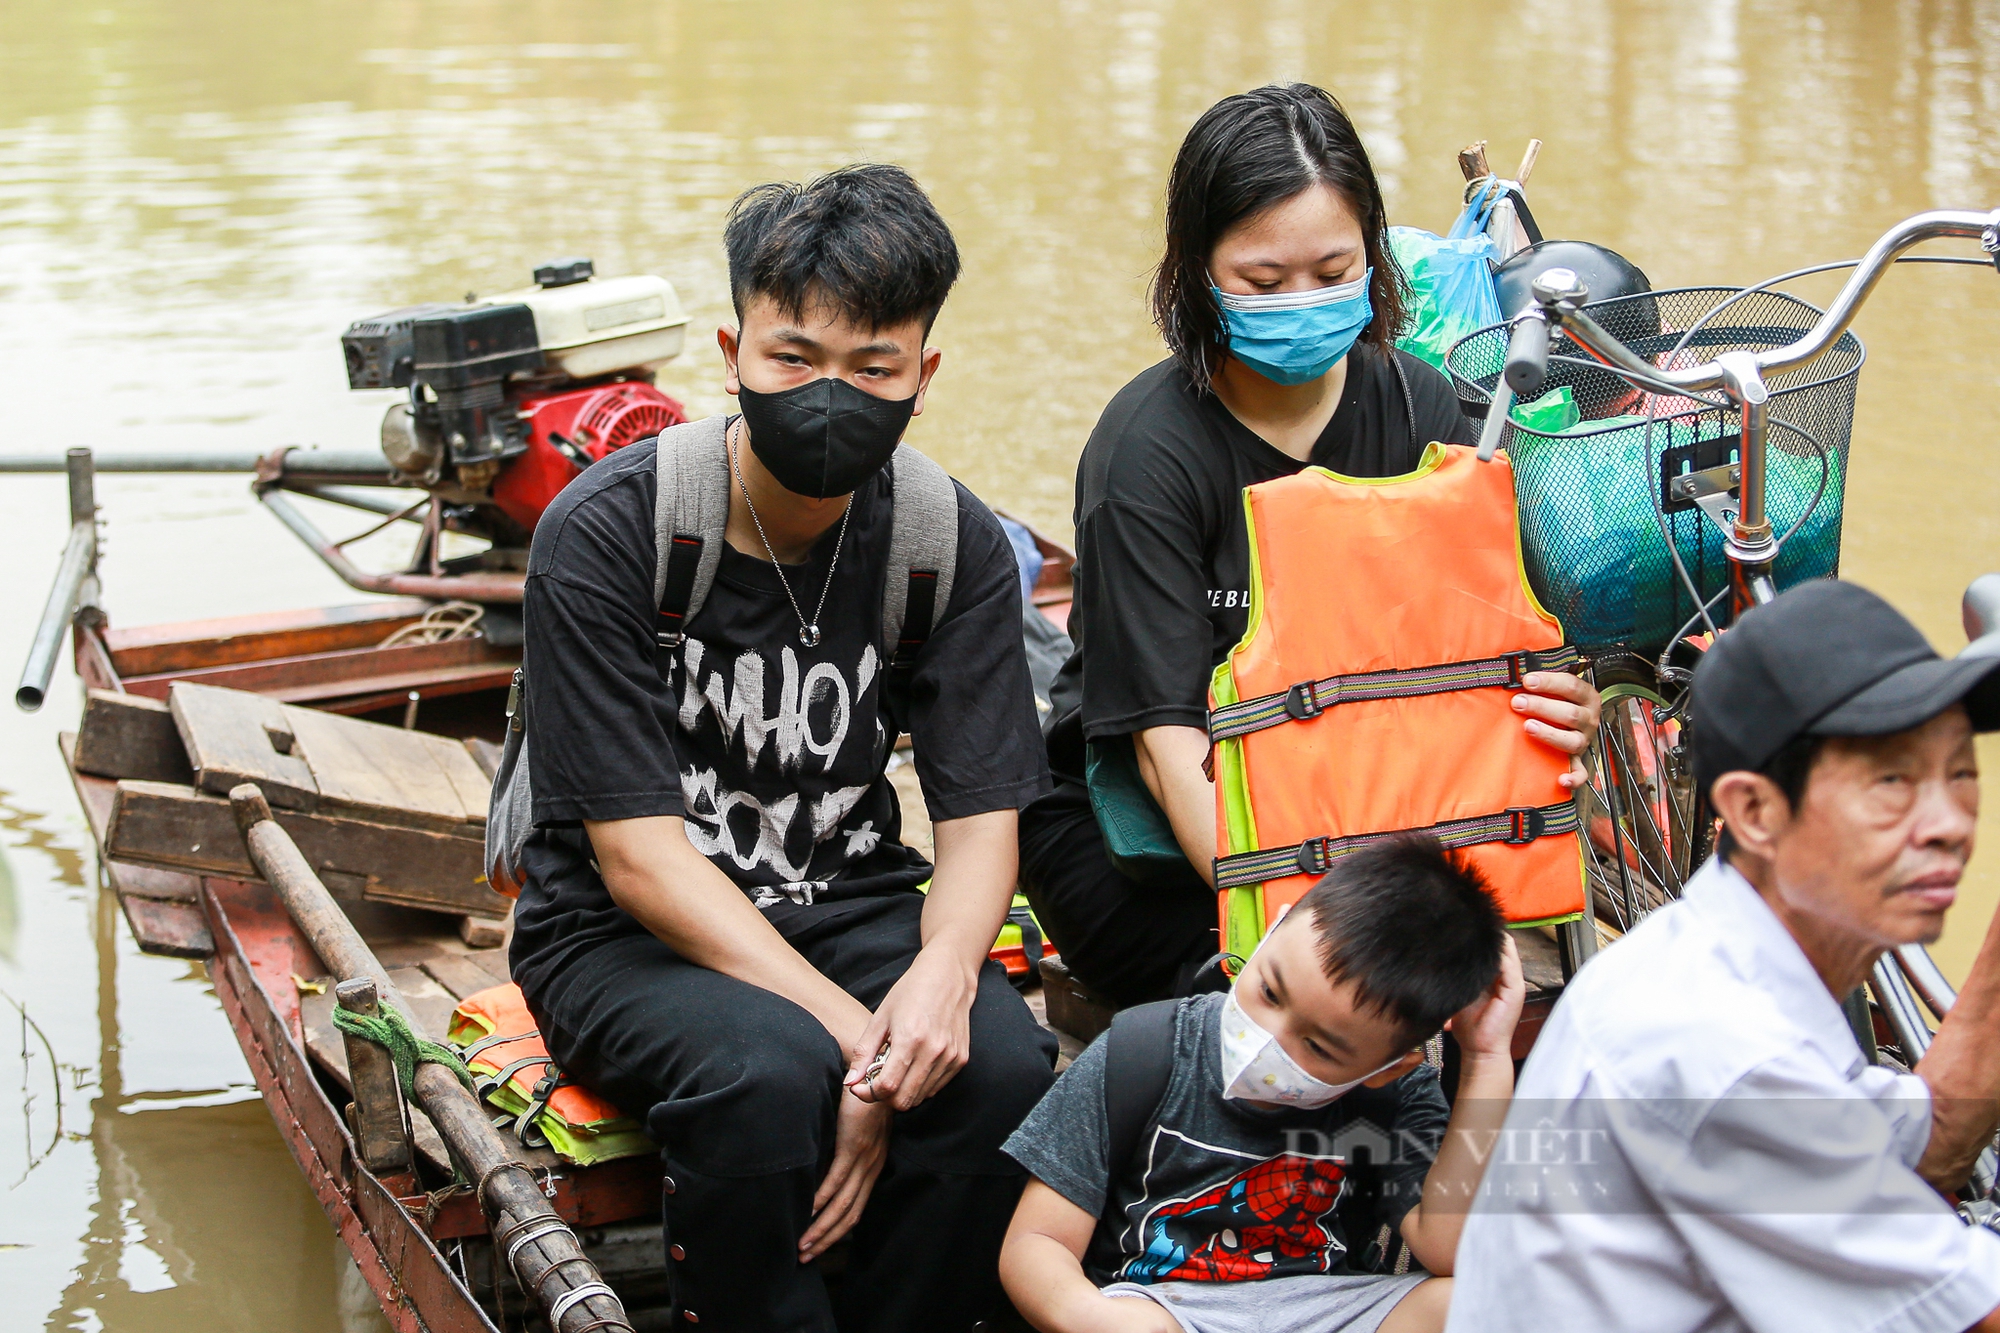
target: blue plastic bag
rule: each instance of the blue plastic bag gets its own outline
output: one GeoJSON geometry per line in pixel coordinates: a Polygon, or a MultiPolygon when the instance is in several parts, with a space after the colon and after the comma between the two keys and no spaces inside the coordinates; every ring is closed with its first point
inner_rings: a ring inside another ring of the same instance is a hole
{"type": "Polygon", "coordinates": [[[1483,231],[1496,192],[1490,187],[1467,205],[1444,238],[1414,227],[1390,227],[1389,248],[1408,279],[1411,298],[1410,321],[1396,345],[1443,370],[1449,349],[1460,339],[1477,330],[1501,322],[1501,313],[1492,280],[1492,262],[1498,259],[1498,247],[1483,231]]]}

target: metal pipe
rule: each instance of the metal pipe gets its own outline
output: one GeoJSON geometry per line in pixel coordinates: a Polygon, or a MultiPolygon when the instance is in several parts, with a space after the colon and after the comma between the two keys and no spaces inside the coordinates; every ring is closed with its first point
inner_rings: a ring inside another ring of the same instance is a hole
{"type": "MultiPolygon", "coordinates": [[[[532,1171],[509,1147],[480,1104],[451,1071],[436,1063],[421,1063],[413,1080],[415,1099],[479,1191],[497,1242],[508,1244],[507,1256],[524,1289],[531,1293],[557,1333],[580,1333],[587,1328],[632,1329],[620,1300],[604,1282],[575,1235],[535,1184],[532,1171]]],[[[229,798],[250,859],[279,898],[288,915],[340,984],[363,978],[372,982],[379,1003],[393,1005],[407,1017],[414,1013],[364,939],[326,889],[287,832],[273,820],[267,801],[254,783],[233,787],[229,798]]]]}
{"type": "Polygon", "coordinates": [[[1929,1048],[1932,1035],[1918,1008],[1917,1000],[1900,970],[1883,958],[1876,961],[1871,973],[1871,988],[1902,1050],[1906,1065],[1913,1068],[1929,1048]]]}
{"type": "MultiPolygon", "coordinates": [[[[255,472],[268,455],[250,450],[109,450],[95,453],[94,470],[100,473],[165,473],[190,474],[255,472]]],[[[330,449],[284,446],[286,475],[319,476],[349,480],[388,475],[388,463],[379,450],[330,449]]],[[[54,473],[66,470],[65,455],[46,452],[0,454],[0,473],[54,473]]]]}
{"type": "Polygon", "coordinates": [[[1900,968],[1916,993],[1935,1017],[1941,1020],[1956,1002],[1956,991],[1922,944],[1914,943],[1897,947],[1892,951],[1900,968]]]}
{"type": "Polygon", "coordinates": [[[33,638],[15,697],[18,709],[30,712],[38,710],[44,702],[65,630],[69,628],[79,596],[94,573],[97,555],[93,468],[90,450],[80,448],[69,450],[63,462],[69,481],[70,532],[45,606],[33,638]]]}
{"type": "Polygon", "coordinates": [[[257,497],[342,580],[360,591],[416,596],[440,600],[458,599],[484,603],[509,604],[522,602],[525,576],[517,572],[487,572],[458,575],[428,575],[408,573],[371,573],[356,567],[279,489],[258,487],[257,497]]]}
{"type": "Polygon", "coordinates": [[[346,485],[324,485],[297,483],[287,476],[284,489],[316,499],[386,516],[402,515],[414,507],[403,499],[382,495],[371,489],[346,485]]]}

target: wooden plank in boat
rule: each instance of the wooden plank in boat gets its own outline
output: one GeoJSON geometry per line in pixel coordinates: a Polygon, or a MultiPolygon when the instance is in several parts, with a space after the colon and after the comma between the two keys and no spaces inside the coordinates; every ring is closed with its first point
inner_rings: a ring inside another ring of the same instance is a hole
{"type": "Polygon", "coordinates": [[[464,740],[463,744],[477,766],[490,782],[496,773],[503,753],[502,747],[482,738],[472,737],[464,740]]]}
{"type": "MultiPolygon", "coordinates": [[[[422,964],[423,970],[460,1000],[500,984],[488,969],[475,962],[467,955],[441,952],[422,964]]],[[[504,952],[497,950],[486,950],[481,953],[496,954],[504,952]]],[[[499,961],[504,968],[504,957],[499,961]]]]}
{"type": "MultiPolygon", "coordinates": [[[[313,868],[326,880],[347,879],[366,899],[444,912],[503,918],[513,903],[484,884],[483,841],[426,830],[383,825],[360,820],[280,809],[276,816],[313,868]]],[[[110,857],[169,869],[255,880],[228,800],[174,784],[122,780],[117,786],[105,844],[110,857]]]]}
{"type": "Polygon", "coordinates": [[[104,640],[120,676],[140,676],[189,669],[371,646],[424,615],[432,603],[416,598],[393,598],[376,602],[128,628],[106,628],[104,640]]]}
{"type": "Polygon", "coordinates": [[[214,943],[202,912],[193,904],[120,894],[120,904],[142,953],[192,959],[206,959],[214,953],[214,943]]]}
{"type": "Polygon", "coordinates": [[[82,772],[110,779],[129,778],[191,784],[192,771],[169,708],[161,701],[137,695],[93,688],[89,693],[74,749],[73,764],[82,772]]]}
{"type": "Polygon", "coordinates": [[[331,712],[354,715],[404,707],[409,693],[415,690],[426,702],[455,695],[507,688],[516,663],[503,660],[496,664],[476,664],[454,668],[393,674],[324,686],[302,687],[273,691],[274,696],[290,703],[308,703],[331,712]]]}
{"type": "Polygon", "coordinates": [[[377,823],[423,828],[470,837],[483,837],[490,783],[461,743],[432,734],[296,707],[281,709],[293,739],[290,755],[306,764],[316,788],[318,813],[347,815],[377,823]]]}
{"type": "Polygon", "coordinates": [[[67,732],[59,734],[59,746],[68,767],[96,847],[106,882],[115,893],[141,952],[185,958],[208,958],[214,951],[213,939],[199,905],[200,879],[191,875],[113,860],[102,854],[115,794],[115,782],[81,772],[73,763],[79,737],[67,732]]]}
{"type": "Polygon", "coordinates": [[[310,812],[317,804],[317,787],[309,765],[295,753],[291,724],[281,703],[258,695],[177,681],[171,689],[167,703],[195,775],[194,787],[222,797],[238,784],[256,782],[272,807],[310,812]]]}
{"type": "Polygon", "coordinates": [[[160,695],[171,682],[185,681],[244,690],[289,699],[333,696],[389,687],[388,679],[406,677],[420,684],[432,675],[509,673],[518,662],[518,652],[498,649],[479,636],[461,640],[389,647],[363,647],[213,666],[190,667],[167,672],[125,677],[128,691],[160,695]]]}

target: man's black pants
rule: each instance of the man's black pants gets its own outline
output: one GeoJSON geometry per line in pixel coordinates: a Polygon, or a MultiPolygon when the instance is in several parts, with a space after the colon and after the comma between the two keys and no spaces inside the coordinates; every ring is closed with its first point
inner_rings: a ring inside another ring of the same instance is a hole
{"type": "Polygon", "coordinates": [[[1218,915],[1215,894],[1190,873],[1187,887],[1144,885],[1120,873],[1111,863],[1085,787],[1060,781],[1055,790],[1022,810],[1019,827],[1022,884],[1039,924],[1073,976],[1115,1004],[1127,1006],[1190,993],[1202,968],[1218,951],[1218,915]]]}
{"type": "MultiPolygon", "coordinates": [[[[566,1071],[642,1121],[666,1158],[664,1220],[676,1314],[697,1316],[701,1330],[870,1333],[928,1330],[956,1333],[1004,1309],[996,1258],[1025,1176],[998,1148],[1051,1084],[1057,1043],[1038,1026],[996,962],[984,965],[970,1015],[970,1061],[938,1095],[895,1119],[886,1166],[856,1227],[836,1309],[816,1264],[800,1264],[796,1244],[810,1223],[812,1197],[833,1156],[836,1106],[847,1064],[837,1043],[807,1011],[774,993],[687,962],[653,935],[608,941],[527,998],[552,1054],[566,1071]]],[[[922,896],[908,893],[766,912],[783,935],[813,966],[873,1010],[919,952],[922,896]]]]}

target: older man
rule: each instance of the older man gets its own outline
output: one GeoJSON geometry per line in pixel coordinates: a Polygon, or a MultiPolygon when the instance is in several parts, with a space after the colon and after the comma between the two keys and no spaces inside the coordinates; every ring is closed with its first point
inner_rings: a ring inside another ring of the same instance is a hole
{"type": "Polygon", "coordinates": [[[1657,912],[1575,980],[1540,1036],[1461,1242],[1449,1330],[1894,1330],[1918,1333],[2000,1332],[2000,1235],[1961,1224],[1943,1193],[1961,1184],[2000,1114],[2000,925],[1990,930],[1963,993],[1913,1075],[1866,1062],[1841,1006],[1888,948],[1937,939],[1972,850],[1979,789],[1973,733],[2000,727],[2000,661],[1943,661],[1894,608],[1858,586],[1830,581],[1801,586],[1746,616],[1711,649],[1694,678],[1694,769],[1725,825],[1718,854],[1690,880],[1683,899],[1657,912]]]}

